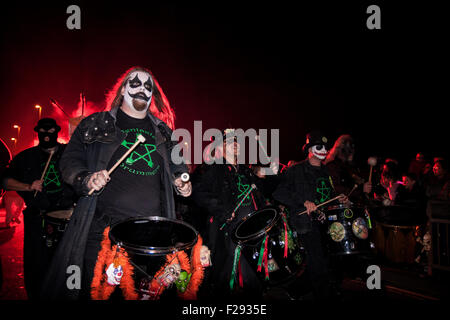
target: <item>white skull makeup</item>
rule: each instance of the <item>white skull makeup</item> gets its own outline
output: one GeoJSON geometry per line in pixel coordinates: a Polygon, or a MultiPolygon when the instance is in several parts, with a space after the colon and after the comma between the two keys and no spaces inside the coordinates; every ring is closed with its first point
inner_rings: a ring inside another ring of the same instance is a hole
{"type": "Polygon", "coordinates": [[[151,103],[152,95],[153,81],[151,77],[148,73],[141,71],[135,71],[130,75],[129,79],[126,83],[123,94],[124,96],[124,101],[132,108],[139,112],[146,111],[151,103]]]}
{"type": "Polygon", "coordinates": [[[107,276],[107,283],[110,285],[119,285],[122,277],[123,275],[123,270],[122,266],[118,265],[117,267],[114,267],[114,263],[113,263],[111,264],[110,264],[106,272],[107,276]]]}
{"type": "Polygon", "coordinates": [[[328,153],[328,151],[324,145],[314,145],[313,147],[312,145],[311,152],[314,153],[312,154],[318,158],[318,159],[323,160],[325,159],[328,153]]]}

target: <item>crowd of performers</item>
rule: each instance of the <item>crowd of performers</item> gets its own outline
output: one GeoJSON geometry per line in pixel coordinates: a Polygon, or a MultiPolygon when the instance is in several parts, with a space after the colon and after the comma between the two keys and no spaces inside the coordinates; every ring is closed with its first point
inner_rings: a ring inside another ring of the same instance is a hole
{"type": "MultiPolygon", "coordinates": [[[[429,175],[419,159],[400,182],[395,175],[396,161],[387,161],[379,171],[375,158],[369,161],[370,172],[363,172],[354,165],[355,147],[351,135],[342,135],[333,145],[323,133],[315,131],[308,134],[303,149],[305,160],[285,166],[270,168],[274,174],[265,176],[260,166],[249,166],[236,163],[241,148],[229,129],[224,131],[224,142],[214,156],[225,160],[223,164],[203,164],[195,168],[191,165],[172,163],[170,153],[174,145],[170,138],[174,123],[174,114],[160,86],[150,71],[144,68],[134,67],[125,72],[110,92],[108,104],[110,111],[95,113],[81,120],[67,145],[56,142],[61,127],[51,118],[40,119],[35,129],[39,138],[39,145],[23,151],[14,157],[2,176],[2,188],[16,191],[24,199],[24,268],[25,286],[29,299],[139,299],[146,300],[169,299],[201,299],[246,298],[261,299],[269,287],[279,286],[286,290],[288,296],[293,296],[306,277],[315,299],[327,299],[338,294],[343,261],[348,256],[361,257],[360,252],[371,252],[368,235],[375,217],[371,208],[400,206],[409,208],[405,217],[421,225],[426,225],[425,209],[427,197],[440,196],[448,199],[449,189],[444,163],[438,159],[429,175]],[[337,223],[350,216],[356,218],[350,226],[357,238],[351,239],[345,234],[346,222],[337,223]],[[195,242],[183,247],[190,239],[189,226],[195,228],[195,242]],[[329,246],[330,238],[346,245],[337,249],[329,246]],[[364,251],[359,246],[358,241],[364,241],[364,251]],[[190,180],[183,177],[189,171],[190,180]],[[156,243],[147,243],[151,237],[156,243]],[[169,246],[169,252],[160,249],[169,246]],[[428,185],[429,195],[424,191],[428,185]],[[81,278],[76,278],[79,269],[81,278]],[[156,216],[160,219],[147,219],[156,216]]],[[[357,259],[357,264],[364,265],[363,259],[357,259]]]]}

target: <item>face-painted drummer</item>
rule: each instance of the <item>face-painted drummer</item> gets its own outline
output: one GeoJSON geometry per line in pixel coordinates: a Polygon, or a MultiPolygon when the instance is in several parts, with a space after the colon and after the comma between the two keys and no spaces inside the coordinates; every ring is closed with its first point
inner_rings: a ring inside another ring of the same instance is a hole
{"type": "Polygon", "coordinates": [[[174,194],[187,197],[192,193],[191,182],[182,182],[181,175],[189,171],[184,164],[176,165],[171,161],[170,151],[171,145],[171,131],[174,125],[174,113],[157,82],[149,70],[135,66],[126,72],[118,80],[108,96],[107,105],[110,111],[96,113],[84,119],[76,128],[61,162],[61,167],[64,177],[82,196],[73,214],[77,223],[70,227],[70,232],[66,233],[66,244],[69,249],[58,257],[60,262],[54,266],[55,270],[66,270],[66,265],[82,263],[82,281],[81,290],[65,290],[66,275],[60,274],[48,277],[49,290],[46,294],[53,299],[59,292],[51,287],[59,286],[62,297],[90,298],[91,283],[94,276],[94,268],[98,260],[104,229],[124,219],[141,216],[160,216],[176,219],[174,194]]]}
{"type": "MultiPolygon", "coordinates": [[[[331,178],[326,167],[322,162],[326,157],[329,149],[329,143],[328,138],[318,131],[313,131],[307,135],[306,142],[302,149],[307,157],[305,160],[289,168],[286,172],[281,182],[273,194],[274,198],[280,202],[288,208],[289,212],[290,223],[296,230],[301,242],[304,246],[306,250],[306,264],[308,272],[310,276],[315,298],[319,300],[329,298],[331,293],[330,282],[326,254],[322,247],[320,223],[324,220],[324,215],[317,212],[318,206],[336,196],[331,178]],[[296,214],[305,211],[308,213],[300,215],[296,214]]],[[[342,197],[341,201],[345,201],[345,197],[342,197]]]]}

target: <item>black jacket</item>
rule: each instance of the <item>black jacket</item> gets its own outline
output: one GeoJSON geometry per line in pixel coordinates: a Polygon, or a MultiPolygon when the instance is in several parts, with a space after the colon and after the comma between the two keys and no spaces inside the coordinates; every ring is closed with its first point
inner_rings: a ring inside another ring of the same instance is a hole
{"type": "MultiPolygon", "coordinates": [[[[66,182],[72,185],[81,196],[74,211],[63,237],[59,245],[51,266],[46,276],[42,297],[46,299],[77,299],[80,290],[76,289],[69,290],[66,285],[67,278],[71,275],[66,273],[68,267],[72,265],[78,266],[82,270],[85,248],[89,230],[95,211],[98,198],[96,192],[91,196],[87,195],[89,191],[84,180],[90,173],[106,169],[109,162],[114,153],[126,136],[120,129],[115,126],[116,116],[118,107],[108,112],[94,113],[83,120],[75,130],[67,147],[62,157],[60,165],[63,177],[66,182]]],[[[170,153],[173,146],[171,139],[171,131],[164,122],[149,114],[149,117],[154,125],[157,149],[164,162],[164,170],[162,170],[162,176],[166,200],[163,204],[163,216],[176,219],[173,190],[177,191],[173,184],[173,177],[184,172],[189,172],[184,164],[176,165],[171,162],[170,153]]]]}
{"type": "Polygon", "coordinates": [[[306,233],[312,231],[312,220],[307,214],[299,215],[295,214],[305,210],[304,201],[310,201],[319,204],[324,201],[333,197],[336,193],[333,186],[332,180],[326,167],[322,165],[321,167],[313,167],[308,160],[305,160],[289,168],[283,176],[282,180],[273,194],[275,199],[288,207],[290,213],[289,217],[291,222],[296,228],[298,233],[306,233]],[[329,190],[326,199],[317,199],[318,191],[318,179],[326,183],[329,190]]]}

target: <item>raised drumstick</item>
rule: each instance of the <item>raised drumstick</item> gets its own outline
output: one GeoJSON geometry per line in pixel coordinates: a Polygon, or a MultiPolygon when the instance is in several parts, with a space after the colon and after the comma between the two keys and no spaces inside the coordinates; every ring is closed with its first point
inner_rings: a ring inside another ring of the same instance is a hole
{"type": "MultiPolygon", "coordinates": [[[[49,164],[54,153],[53,149],[51,152],[50,150],[50,154],[46,164],[40,180],[43,180],[46,172],[48,168],[49,164]]],[[[35,197],[38,191],[37,189],[34,194],[34,198],[35,197]]]]}
{"type": "MultiPolygon", "coordinates": [[[[114,165],[114,166],[109,169],[108,172],[109,175],[113,172],[128,155],[137,147],[139,143],[141,143],[145,142],[146,138],[141,135],[137,135],[137,140],[124,154],[114,165]]],[[[96,190],[93,188],[89,191],[88,195],[92,195],[92,193],[96,190]]]]}
{"type": "Polygon", "coordinates": [[[377,163],[377,159],[374,157],[369,157],[368,160],[368,164],[370,165],[370,169],[368,182],[371,183],[372,177],[372,172],[374,165],[375,167],[377,163]]]}

